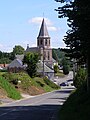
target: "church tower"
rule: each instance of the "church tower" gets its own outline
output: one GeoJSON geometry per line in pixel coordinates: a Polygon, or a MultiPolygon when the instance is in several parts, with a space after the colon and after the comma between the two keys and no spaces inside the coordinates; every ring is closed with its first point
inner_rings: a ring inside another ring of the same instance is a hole
{"type": "Polygon", "coordinates": [[[48,33],[47,26],[46,26],[44,18],[43,18],[40,30],[39,34],[37,38],[37,47],[39,48],[41,56],[41,60],[43,60],[44,57],[44,61],[47,62],[51,62],[52,60],[52,50],[50,46],[50,38],[48,33]]]}

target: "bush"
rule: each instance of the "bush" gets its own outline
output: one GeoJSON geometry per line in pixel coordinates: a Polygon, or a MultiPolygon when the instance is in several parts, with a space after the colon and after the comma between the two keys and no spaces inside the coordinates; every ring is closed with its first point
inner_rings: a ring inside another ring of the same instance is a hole
{"type": "Polygon", "coordinates": [[[87,74],[86,75],[86,70],[82,68],[79,68],[75,77],[74,81],[74,85],[77,89],[78,88],[84,84],[85,83],[87,74]]]}
{"type": "Polygon", "coordinates": [[[69,74],[69,66],[67,65],[63,65],[63,72],[65,75],[69,74]]]}
{"type": "Polygon", "coordinates": [[[47,78],[45,76],[44,81],[44,82],[52,88],[59,89],[57,88],[61,88],[60,87],[51,81],[47,78]]]}
{"type": "Polygon", "coordinates": [[[54,65],[54,73],[57,73],[58,71],[58,65],[54,65]]]}

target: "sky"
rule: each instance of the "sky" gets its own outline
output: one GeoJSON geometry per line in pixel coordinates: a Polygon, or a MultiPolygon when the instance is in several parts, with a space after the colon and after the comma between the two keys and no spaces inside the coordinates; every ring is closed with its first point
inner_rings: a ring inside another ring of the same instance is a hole
{"type": "Polygon", "coordinates": [[[62,39],[63,39],[66,34],[67,29],[68,31],[67,23],[66,19],[60,19],[58,18],[58,14],[54,9],[58,8],[60,4],[61,3],[58,3],[53,0],[15,0],[1,0],[0,3],[0,51],[5,52],[12,52],[15,45],[19,45],[25,48],[25,49],[27,48],[27,44],[29,44],[30,47],[36,47],[37,41],[37,37],[39,33],[40,28],[43,17],[44,17],[47,27],[49,35],[51,38],[51,47],[54,48],[60,48],[65,47],[65,45],[62,39]]]}

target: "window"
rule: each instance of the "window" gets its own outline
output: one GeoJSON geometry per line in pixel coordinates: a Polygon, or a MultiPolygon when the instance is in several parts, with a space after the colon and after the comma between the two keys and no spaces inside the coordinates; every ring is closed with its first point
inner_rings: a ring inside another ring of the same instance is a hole
{"type": "Polygon", "coordinates": [[[45,45],[47,45],[47,38],[45,41],[45,45]]]}
{"type": "Polygon", "coordinates": [[[50,44],[50,39],[49,41],[49,46],[50,44]]]}

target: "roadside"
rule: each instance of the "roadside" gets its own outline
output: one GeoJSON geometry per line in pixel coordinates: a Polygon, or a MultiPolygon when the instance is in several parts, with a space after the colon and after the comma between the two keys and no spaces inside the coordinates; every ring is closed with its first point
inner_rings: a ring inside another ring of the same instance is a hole
{"type": "MultiPolygon", "coordinates": [[[[73,75],[72,77],[72,71],[70,71],[69,75],[67,75],[64,77],[55,77],[53,81],[55,84],[55,81],[57,85],[60,85],[60,83],[65,82],[67,80],[72,79],[73,75]]],[[[7,97],[2,97],[4,98],[0,98],[0,102],[3,104],[11,103],[12,102],[17,101],[7,97]]],[[[20,100],[25,99],[26,99],[34,97],[35,96],[29,95],[31,94],[21,93],[22,99],[20,100]]],[[[66,86],[68,87],[66,88],[72,87],[73,90],[73,87],[71,86],[66,86]]],[[[65,89],[66,87],[62,87],[60,88],[65,89]]]]}

